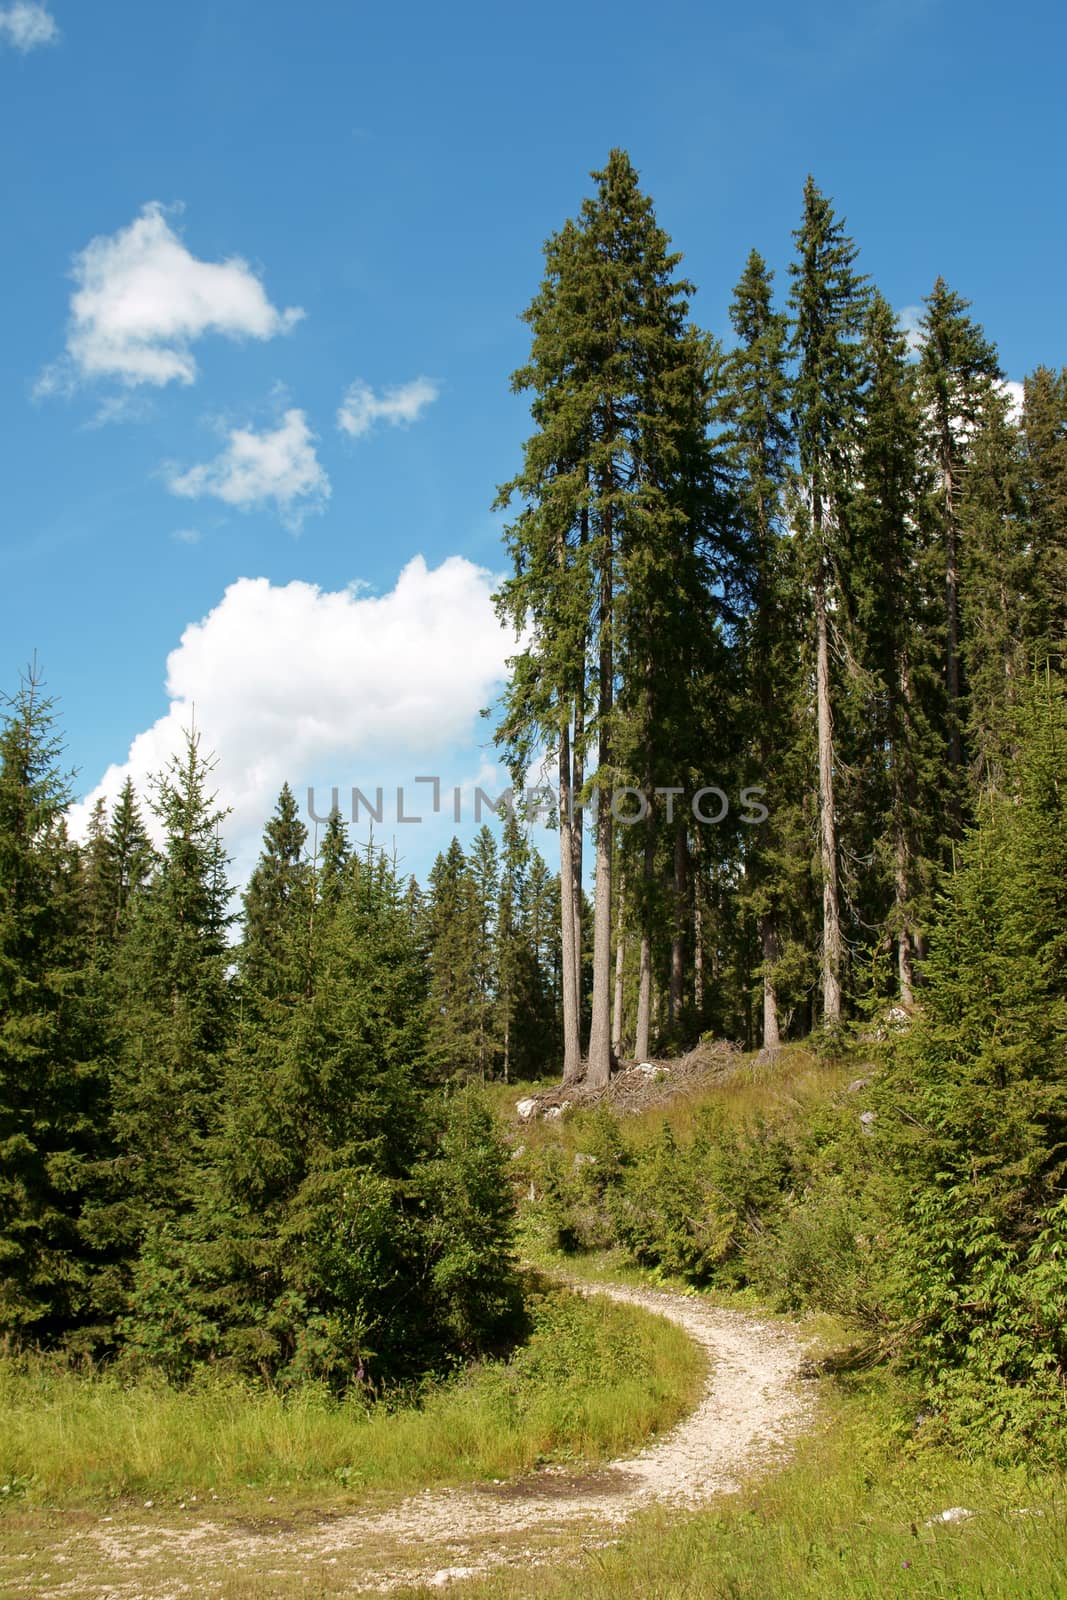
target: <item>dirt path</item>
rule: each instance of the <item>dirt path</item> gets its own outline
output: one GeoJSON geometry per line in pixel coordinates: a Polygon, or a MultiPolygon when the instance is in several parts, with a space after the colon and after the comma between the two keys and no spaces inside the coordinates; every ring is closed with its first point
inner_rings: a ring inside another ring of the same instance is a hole
{"type": "Polygon", "coordinates": [[[81,1537],[97,1541],[102,1582],[95,1590],[56,1581],[36,1591],[45,1600],[102,1596],[159,1600],[150,1572],[165,1560],[167,1597],[224,1593],[223,1575],[261,1574],[265,1586],[247,1592],[268,1595],[272,1576],[280,1591],[295,1581],[328,1580],[333,1594],[380,1593],[419,1581],[437,1586],[504,1564],[545,1562],[562,1551],[604,1542],[635,1512],[654,1503],[691,1507],[738,1488],[740,1480],[773,1463],[809,1419],[813,1403],[798,1378],[804,1348],[795,1330],[750,1315],[714,1308],[697,1298],[604,1284],[596,1290],[672,1319],[706,1350],[711,1361],[706,1391],[695,1412],[641,1452],[580,1477],[553,1467],[513,1483],[423,1492],[382,1513],[340,1515],[313,1527],[243,1531],[210,1522],[170,1530],[127,1524],[113,1530],[99,1525],[81,1537]]]}

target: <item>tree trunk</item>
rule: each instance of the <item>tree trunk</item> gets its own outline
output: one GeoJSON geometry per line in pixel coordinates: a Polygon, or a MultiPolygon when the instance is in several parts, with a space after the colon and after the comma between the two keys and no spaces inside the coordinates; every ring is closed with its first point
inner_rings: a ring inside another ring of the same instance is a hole
{"type": "Polygon", "coordinates": [[[774,970],[779,957],[779,949],[776,920],[771,912],[764,912],[759,919],[759,929],[763,966],[763,1048],[767,1050],[777,1050],[780,1044],[778,1005],[774,974],[774,970]]]}
{"type": "Polygon", "coordinates": [[[614,549],[610,510],[606,507],[603,515],[599,605],[598,760],[592,1014],[586,1081],[593,1087],[605,1087],[610,1080],[611,1056],[611,957],[613,778],[611,724],[614,684],[614,649],[612,632],[614,584],[614,549]]]}
{"type": "Polygon", "coordinates": [[[583,973],[582,929],[583,919],[583,890],[584,812],[578,802],[584,782],[585,696],[585,673],[583,664],[580,676],[575,706],[571,793],[572,805],[570,840],[572,863],[572,901],[573,905],[575,985],[579,1050],[582,1031],[583,973]]]}
{"type": "Polygon", "coordinates": [[[561,875],[560,882],[564,1056],[563,1082],[572,1082],[581,1076],[581,1057],[579,1027],[579,999],[576,982],[577,968],[575,953],[576,932],[574,915],[572,822],[571,757],[569,730],[566,726],[561,730],[559,753],[559,814],[561,875]]]}
{"type": "Polygon", "coordinates": [[[594,916],[593,983],[590,1041],[586,1080],[591,1087],[605,1087],[610,1079],[611,1051],[611,969],[612,833],[611,796],[603,783],[597,792],[596,880],[594,916]]]}
{"type": "Polygon", "coordinates": [[[825,568],[822,550],[821,501],[817,492],[814,498],[818,568],[815,586],[816,655],[820,844],[823,885],[823,942],[822,961],[823,1019],[826,1024],[837,1024],[841,1017],[840,973],[842,946],[840,923],[836,817],[834,793],[834,757],[830,683],[829,642],[825,568]]]}
{"type": "Polygon", "coordinates": [[[688,917],[689,863],[688,836],[685,821],[679,817],[675,823],[674,858],[674,925],[672,937],[669,1005],[669,1021],[672,1026],[679,1022],[684,1001],[686,933],[688,917]]]}
{"type": "Polygon", "coordinates": [[[639,966],[639,979],[635,1045],[636,1058],[640,1062],[648,1061],[650,1047],[650,1024],[652,989],[651,939],[649,924],[651,913],[650,898],[654,872],[655,844],[649,808],[644,825],[645,831],[644,855],[642,873],[643,897],[641,916],[642,923],[639,966]]]}
{"type": "Polygon", "coordinates": [[[703,918],[700,894],[701,885],[698,871],[694,885],[693,904],[693,962],[694,1006],[699,1018],[703,1017],[705,995],[704,987],[703,918]]]}
{"type": "Polygon", "coordinates": [[[615,981],[612,1020],[612,1049],[617,1059],[620,1055],[622,1041],[625,963],[624,910],[625,880],[620,868],[619,890],[617,898],[616,931],[615,981]]]}

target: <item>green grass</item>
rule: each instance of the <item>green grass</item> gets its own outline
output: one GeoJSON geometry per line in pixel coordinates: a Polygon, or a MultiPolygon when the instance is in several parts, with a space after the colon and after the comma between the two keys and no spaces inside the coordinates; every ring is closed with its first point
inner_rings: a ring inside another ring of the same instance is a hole
{"type": "Polygon", "coordinates": [[[120,1498],[207,1502],[274,1493],[409,1491],[431,1484],[516,1475],[544,1461],[600,1461],[639,1445],[652,1430],[668,1426],[694,1402],[704,1374],[703,1356],[679,1328],[634,1308],[554,1290],[534,1298],[534,1336],[506,1363],[491,1363],[428,1391],[421,1405],[401,1409],[333,1399],[324,1389],[311,1386],[286,1394],[213,1374],[184,1390],[144,1379],[126,1385],[115,1375],[82,1376],[49,1368],[44,1362],[0,1362],[0,1500],[4,1505],[88,1507],[120,1498]]]}
{"type": "MultiPolygon", "coordinates": [[[[705,1512],[684,1516],[656,1510],[634,1520],[610,1547],[542,1568],[504,1567],[487,1578],[455,1586],[456,1600],[562,1600],[578,1592],[586,1600],[813,1600],[883,1600],[897,1595],[931,1600],[1053,1600],[1067,1593],[1067,1483],[1053,1479],[1028,1480],[1025,1471],[1000,1471],[936,1451],[908,1452],[892,1438],[886,1395],[872,1379],[858,1393],[826,1393],[822,1427],[800,1444],[794,1463],[779,1474],[705,1512]],[[927,1526],[927,1520],[954,1506],[976,1513],[964,1522],[927,1526]]],[[[410,1600],[430,1589],[402,1590],[410,1600]]]]}
{"type": "MultiPolygon", "coordinates": [[[[742,1126],[759,1116],[785,1124],[806,1122],[816,1108],[831,1101],[851,1080],[862,1074],[868,1059],[856,1046],[834,1063],[824,1061],[802,1042],[784,1046],[773,1060],[761,1060],[759,1053],[737,1056],[722,1075],[684,1090],[664,1104],[635,1114],[620,1114],[628,1142],[638,1146],[657,1135],[666,1119],[680,1143],[693,1137],[701,1109],[711,1106],[721,1109],[729,1121],[742,1126]]],[[[555,1144],[568,1153],[585,1149],[595,1112],[582,1106],[566,1112],[562,1119],[519,1124],[515,1112],[515,1102],[543,1088],[560,1089],[558,1079],[533,1084],[488,1086],[487,1095],[515,1144],[534,1152],[555,1144]]]]}

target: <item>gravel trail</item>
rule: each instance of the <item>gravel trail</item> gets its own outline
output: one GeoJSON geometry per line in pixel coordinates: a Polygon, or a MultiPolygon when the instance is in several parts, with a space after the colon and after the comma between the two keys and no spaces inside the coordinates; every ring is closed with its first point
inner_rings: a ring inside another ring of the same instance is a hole
{"type": "MultiPolygon", "coordinates": [[[[158,1600],[143,1584],[149,1568],[167,1551],[171,1596],[216,1593],[220,1568],[232,1574],[251,1569],[289,1579],[299,1571],[327,1576],[336,1594],[381,1593],[420,1581],[439,1588],[507,1563],[541,1564],[552,1559],[555,1539],[568,1547],[604,1545],[635,1512],[654,1504],[691,1508],[738,1489],[742,1480],[783,1460],[791,1442],[810,1420],[814,1404],[809,1386],[799,1380],[805,1347],[796,1329],[749,1314],[716,1308],[696,1297],[606,1284],[592,1290],[676,1321],[709,1354],[709,1373],[703,1397],[694,1411],[641,1452],[579,1475],[563,1468],[547,1468],[515,1482],[420,1492],[386,1511],[337,1515],[311,1528],[241,1530],[208,1521],[170,1531],[130,1524],[92,1530],[103,1562],[113,1573],[96,1594],[158,1600]]],[[[49,1600],[69,1600],[71,1590],[62,1583],[37,1592],[49,1600]]]]}

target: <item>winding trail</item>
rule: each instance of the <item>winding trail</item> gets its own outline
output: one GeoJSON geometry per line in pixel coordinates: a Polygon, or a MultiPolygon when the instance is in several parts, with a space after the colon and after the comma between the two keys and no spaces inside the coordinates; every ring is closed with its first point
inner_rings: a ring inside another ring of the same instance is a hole
{"type": "Polygon", "coordinates": [[[207,1596],[220,1591],[220,1574],[250,1571],[290,1582],[301,1572],[328,1579],[332,1594],[381,1593],[418,1582],[440,1586],[511,1563],[540,1564],[579,1548],[605,1544],[632,1514],[655,1503],[689,1509],[739,1488],[742,1480],[782,1460],[790,1443],[810,1419],[815,1405],[809,1387],[799,1381],[805,1345],[796,1329],[744,1313],[716,1308],[694,1297],[606,1284],[590,1290],[650,1310],[679,1324],[709,1355],[708,1385],[695,1411],[639,1453],[581,1475],[551,1467],[514,1482],[421,1492],[385,1511],[343,1514],[309,1527],[240,1529],[208,1521],[173,1529],[127,1524],[88,1531],[110,1576],[94,1592],[60,1582],[36,1592],[49,1600],[95,1595],[157,1600],[161,1589],[143,1587],[164,1558],[168,1577],[165,1594],[207,1596]]]}

